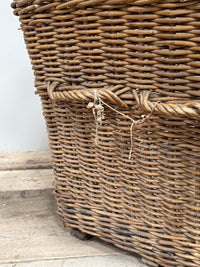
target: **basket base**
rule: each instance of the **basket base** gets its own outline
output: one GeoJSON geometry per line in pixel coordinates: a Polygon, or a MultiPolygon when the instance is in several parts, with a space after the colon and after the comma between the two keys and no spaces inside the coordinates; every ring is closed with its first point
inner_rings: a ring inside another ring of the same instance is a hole
{"type": "Polygon", "coordinates": [[[93,236],[89,234],[81,232],[79,229],[72,229],[71,231],[71,235],[83,241],[89,240],[93,238],[93,236]]]}

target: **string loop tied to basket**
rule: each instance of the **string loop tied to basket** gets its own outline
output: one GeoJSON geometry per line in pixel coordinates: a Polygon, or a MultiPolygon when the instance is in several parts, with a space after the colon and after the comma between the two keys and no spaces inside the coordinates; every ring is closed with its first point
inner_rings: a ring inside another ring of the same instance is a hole
{"type": "Polygon", "coordinates": [[[98,136],[98,131],[99,125],[102,125],[102,123],[105,118],[104,105],[110,109],[111,110],[125,118],[129,119],[131,121],[130,130],[130,140],[131,144],[129,154],[129,160],[130,160],[132,156],[133,146],[133,130],[134,126],[141,125],[147,121],[152,116],[153,112],[158,104],[160,102],[158,101],[156,102],[153,107],[149,115],[142,115],[140,119],[136,120],[135,120],[131,117],[127,115],[112,107],[101,99],[97,90],[94,90],[94,102],[93,104],[89,103],[88,106],[89,107],[93,107],[92,111],[94,116],[96,126],[95,139],[95,143],[97,146],[99,141],[98,136]]]}

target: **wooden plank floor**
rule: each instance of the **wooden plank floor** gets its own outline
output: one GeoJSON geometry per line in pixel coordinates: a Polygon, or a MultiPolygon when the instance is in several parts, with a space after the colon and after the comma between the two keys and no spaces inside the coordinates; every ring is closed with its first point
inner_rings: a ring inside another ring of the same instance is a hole
{"type": "Polygon", "coordinates": [[[132,267],[146,267],[138,258],[98,239],[94,238],[88,241],[83,241],[71,236],[70,232],[65,229],[56,214],[56,204],[54,199],[52,186],[53,178],[49,152],[40,151],[37,152],[0,153],[0,251],[0,264],[2,267],[47,266],[57,267],[66,266],[73,267],[77,266],[84,267],[99,267],[110,266],[119,267],[123,266],[132,267]]]}

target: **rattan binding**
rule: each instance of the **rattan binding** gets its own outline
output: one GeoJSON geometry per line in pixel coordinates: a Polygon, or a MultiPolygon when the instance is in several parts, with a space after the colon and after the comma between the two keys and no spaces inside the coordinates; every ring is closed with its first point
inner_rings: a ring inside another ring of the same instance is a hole
{"type": "Polygon", "coordinates": [[[74,0],[70,1],[58,0],[17,0],[12,3],[15,14],[19,16],[25,40],[35,75],[35,85],[41,98],[44,114],[46,120],[52,154],[55,179],[55,193],[58,205],[58,212],[67,227],[78,229],[83,232],[96,236],[126,250],[140,254],[145,262],[151,266],[175,266],[200,267],[200,107],[200,4],[198,0],[74,0]],[[94,116],[95,92],[98,92],[101,120],[94,116]],[[132,121],[143,122],[132,125],[132,121]],[[94,141],[98,135],[98,144],[94,141]],[[132,148],[130,160],[130,147],[132,148]]]}

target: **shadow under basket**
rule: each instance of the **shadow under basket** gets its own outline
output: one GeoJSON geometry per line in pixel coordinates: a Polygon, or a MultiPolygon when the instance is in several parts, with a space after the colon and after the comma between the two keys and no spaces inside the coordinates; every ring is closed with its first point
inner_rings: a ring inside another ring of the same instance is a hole
{"type": "Polygon", "coordinates": [[[79,230],[90,235],[96,236],[121,248],[139,254],[149,266],[175,266],[200,267],[200,75],[200,3],[196,0],[129,0],[74,0],[70,1],[58,0],[17,0],[12,3],[15,15],[19,16],[24,37],[35,75],[35,85],[41,98],[48,131],[55,178],[55,191],[58,207],[58,212],[66,227],[79,230]]]}

